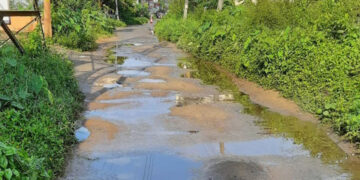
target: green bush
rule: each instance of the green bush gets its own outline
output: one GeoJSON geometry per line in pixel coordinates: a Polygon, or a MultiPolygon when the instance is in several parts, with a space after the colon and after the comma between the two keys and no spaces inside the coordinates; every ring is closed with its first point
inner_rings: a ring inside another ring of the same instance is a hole
{"type": "Polygon", "coordinates": [[[63,59],[61,55],[57,54],[46,49],[35,49],[40,47],[41,40],[36,40],[37,35],[30,35],[26,41],[35,44],[25,44],[27,53],[23,56],[19,54],[15,48],[11,47],[4,47],[0,49],[0,76],[2,80],[0,82],[0,143],[0,176],[8,179],[11,175],[17,179],[29,177],[31,179],[42,179],[51,178],[62,172],[66,154],[75,141],[73,134],[74,132],[74,122],[77,118],[79,113],[82,109],[82,95],[78,89],[77,82],[73,75],[73,65],[70,61],[63,59]]]}
{"type": "Polygon", "coordinates": [[[95,49],[97,46],[95,41],[99,36],[108,35],[112,34],[115,28],[125,26],[124,22],[107,17],[97,5],[95,2],[90,1],[76,1],[69,0],[65,1],[56,2],[54,6],[52,14],[53,22],[54,36],[55,34],[54,40],[55,42],[70,48],[79,49],[83,51],[95,49]]]}
{"type": "Polygon", "coordinates": [[[26,153],[20,153],[16,148],[7,146],[0,142],[0,178],[9,180],[12,179],[51,179],[49,173],[44,169],[43,162],[44,159],[38,159],[34,157],[28,157],[26,153]]]}
{"type": "Polygon", "coordinates": [[[299,0],[292,3],[282,1],[260,0],[257,5],[246,3],[240,7],[228,6],[220,13],[213,10],[205,10],[200,5],[193,7],[188,19],[184,20],[173,10],[162,20],[156,25],[155,32],[159,38],[177,43],[177,45],[199,58],[215,62],[222,65],[232,72],[241,77],[257,82],[265,87],[279,90],[285,97],[293,99],[305,110],[317,114],[322,121],[332,123],[334,128],[339,134],[344,135],[353,142],[360,142],[360,99],[360,34],[358,14],[360,7],[360,1],[346,0],[341,1],[327,0],[299,0]]]}

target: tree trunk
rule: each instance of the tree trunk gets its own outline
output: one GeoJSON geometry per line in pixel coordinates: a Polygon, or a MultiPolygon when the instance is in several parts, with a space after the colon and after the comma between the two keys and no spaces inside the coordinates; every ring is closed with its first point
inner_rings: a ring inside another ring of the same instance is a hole
{"type": "Polygon", "coordinates": [[[218,5],[217,10],[220,11],[223,9],[224,0],[218,0],[218,5]]]}
{"type": "Polygon", "coordinates": [[[115,0],[116,8],[116,14],[117,20],[120,20],[119,13],[118,4],[118,0],[115,0]]]}
{"type": "Polygon", "coordinates": [[[184,19],[188,18],[187,17],[188,12],[188,8],[189,0],[185,0],[184,13],[184,19]]]}
{"type": "Polygon", "coordinates": [[[99,0],[98,1],[99,8],[102,8],[102,2],[103,1],[99,0]]]}

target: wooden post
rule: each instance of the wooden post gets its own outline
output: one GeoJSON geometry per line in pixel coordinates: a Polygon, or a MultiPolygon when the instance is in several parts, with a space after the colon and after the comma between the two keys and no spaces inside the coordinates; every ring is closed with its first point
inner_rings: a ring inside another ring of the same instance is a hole
{"type": "Polygon", "coordinates": [[[44,0],[44,29],[45,37],[50,38],[52,37],[52,28],[51,11],[51,4],[50,0],[44,0]]]}

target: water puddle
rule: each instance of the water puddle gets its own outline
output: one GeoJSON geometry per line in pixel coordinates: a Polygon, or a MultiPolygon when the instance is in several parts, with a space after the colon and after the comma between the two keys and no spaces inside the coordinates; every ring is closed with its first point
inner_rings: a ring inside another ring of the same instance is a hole
{"type": "MultiPolygon", "coordinates": [[[[106,120],[115,122],[117,121],[124,122],[127,124],[134,124],[143,123],[150,124],[154,121],[157,120],[160,115],[170,113],[170,108],[174,105],[171,101],[175,97],[173,96],[157,98],[151,97],[144,96],[146,97],[129,98],[109,100],[103,100],[99,102],[103,103],[128,104],[127,106],[116,107],[116,106],[101,110],[96,110],[87,112],[86,115],[87,118],[97,117],[106,120]]],[[[151,126],[157,126],[155,124],[151,126]]]]}
{"type": "Polygon", "coordinates": [[[127,59],[123,64],[119,65],[120,68],[127,69],[144,69],[144,68],[152,66],[152,63],[147,61],[141,60],[138,58],[135,57],[131,57],[127,59]]]}
{"type": "Polygon", "coordinates": [[[185,106],[193,104],[209,104],[213,103],[217,101],[234,101],[234,97],[233,94],[229,93],[224,93],[226,94],[212,95],[211,95],[203,97],[196,97],[182,96],[181,94],[177,94],[176,97],[176,105],[179,107],[185,106]]]}
{"type": "MultiPolygon", "coordinates": [[[[263,148],[262,143],[268,143],[264,142],[257,144],[248,144],[242,148],[235,148],[235,152],[240,152],[246,150],[253,149],[242,154],[247,153],[254,155],[258,153],[263,154],[269,152],[281,154],[285,154],[289,152],[297,150],[290,147],[289,151],[280,151],[281,149],[276,149],[276,144],[280,145],[284,143],[290,145],[289,143],[291,142],[295,143],[295,146],[301,146],[309,152],[309,156],[319,159],[326,164],[335,165],[340,165],[346,171],[350,172],[355,175],[359,175],[360,167],[348,167],[351,162],[347,156],[328,136],[321,126],[306,121],[302,121],[294,117],[284,116],[278,113],[272,112],[261,106],[252,103],[247,95],[241,93],[238,89],[227,76],[220,73],[216,69],[211,63],[198,60],[188,59],[181,62],[179,66],[184,68],[184,64],[187,64],[186,68],[191,67],[195,70],[191,74],[191,78],[196,78],[201,79],[203,83],[210,85],[215,85],[223,92],[231,92],[232,96],[231,99],[243,105],[245,113],[259,118],[257,125],[263,128],[265,132],[281,138],[282,139],[292,139],[287,143],[272,139],[273,142],[269,141],[268,148],[263,148]]],[[[242,147],[240,146],[232,146],[235,147],[242,147]]]]}
{"type": "Polygon", "coordinates": [[[143,79],[138,82],[142,83],[166,83],[166,81],[161,79],[143,79]]]}
{"type": "Polygon", "coordinates": [[[119,179],[123,180],[146,179],[165,179],[178,180],[191,179],[194,175],[194,170],[201,168],[201,164],[185,158],[176,155],[156,152],[134,152],[136,153],[122,154],[100,154],[100,158],[91,158],[95,160],[85,164],[85,166],[89,166],[91,172],[86,173],[84,179],[102,179],[106,176],[106,179],[119,179]]]}
{"type": "Polygon", "coordinates": [[[90,132],[87,128],[83,127],[80,128],[75,131],[75,136],[78,142],[82,142],[86,140],[90,136],[90,132]]]}
{"type": "Polygon", "coordinates": [[[117,87],[122,87],[122,85],[118,84],[104,84],[103,87],[108,89],[119,88],[117,87]]]}
{"type": "Polygon", "coordinates": [[[190,157],[197,158],[204,158],[215,157],[221,155],[230,155],[243,157],[246,156],[252,157],[261,156],[275,156],[288,157],[305,156],[309,156],[308,151],[302,149],[301,145],[294,144],[292,140],[278,137],[268,137],[264,138],[250,141],[234,142],[222,142],[214,143],[198,144],[187,146],[178,147],[178,151],[183,153],[190,157]]]}
{"type": "Polygon", "coordinates": [[[148,72],[136,70],[120,70],[122,71],[118,71],[117,74],[122,75],[126,77],[141,77],[148,76],[151,74],[148,72]]]}

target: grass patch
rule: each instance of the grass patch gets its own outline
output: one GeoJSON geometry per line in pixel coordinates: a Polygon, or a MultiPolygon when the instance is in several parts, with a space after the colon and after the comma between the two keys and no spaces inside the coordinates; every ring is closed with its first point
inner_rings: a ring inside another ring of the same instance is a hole
{"type": "Polygon", "coordinates": [[[66,155],[70,147],[75,143],[74,135],[74,123],[82,109],[82,104],[83,96],[79,91],[77,82],[73,74],[73,63],[65,59],[60,55],[48,50],[37,50],[38,46],[34,44],[26,44],[28,54],[21,56],[14,47],[5,47],[0,49],[0,76],[2,80],[0,82],[0,179],[51,179],[62,173],[66,155]],[[36,48],[31,51],[29,47],[36,48]]]}

